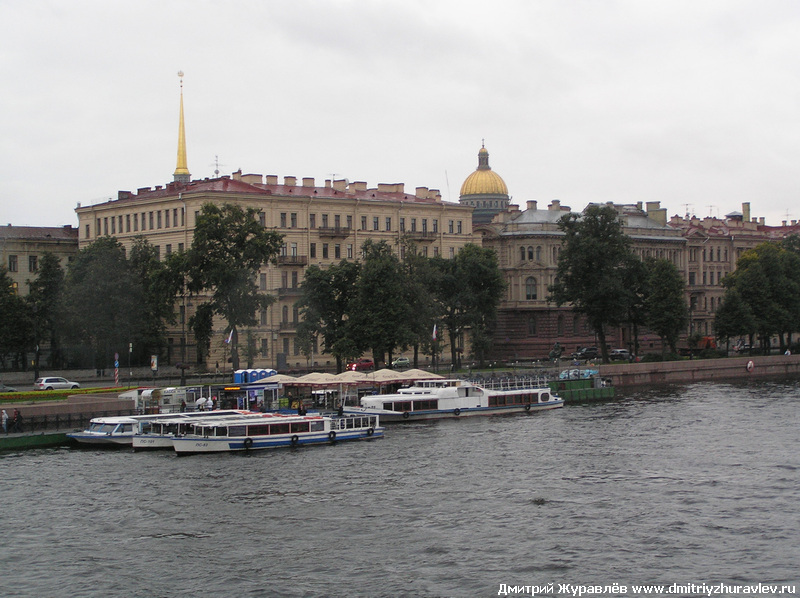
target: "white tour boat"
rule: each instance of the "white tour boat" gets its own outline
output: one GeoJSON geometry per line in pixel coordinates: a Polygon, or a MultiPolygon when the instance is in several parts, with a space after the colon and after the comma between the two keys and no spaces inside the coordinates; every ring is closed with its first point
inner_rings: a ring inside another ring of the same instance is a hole
{"type": "Polygon", "coordinates": [[[172,439],[177,435],[181,435],[187,432],[191,424],[207,421],[220,421],[228,419],[254,418],[265,417],[264,413],[241,410],[220,410],[216,411],[175,413],[163,417],[138,420],[134,425],[132,440],[132,447],[134,451],[157,449],[173,449],[172,439]]]}
{"type": "Polygon", "coordinates": [[[380,427],[378,415],[353,415],[333,416],[316,414],[292,415],[272,413],[259,420],[248,418],[219,421],[204,421],[191,424],[186,434],[172,438],[173,447],[179,455],[201,453],[239,451],[329,443],[347,440],[372,439],[384,436],[384,428],[380,427]]]}
{"type": "Polygon", "coordinates": [[[66,434],[66,436],[82,444],[119,445],[130,445],[132,440],[134,425],[137,423],[136,416],[112,416],[110,417],[102,417],[92,418],[87,429],[66,434]]]}
{"type": "Polygon", "coordinates": [[[343,407],[343,412],[357,414],[377,414],[385,422],[395,422],[527,412],[563,407],[564,401],[546,385],[513,382],[498,388],[490,388],[460,379],[433,379],[417,381],[413,387],[399,389],[396,394],[362,396],[359,407],[343,407]]]}
{"type": "MultiPolygon", "coordinates": [[[[197,417],[198,413],[170,413],[166,414],[146,414],[122,416],[98,417],[91,419],[87,429],[66,434],[66,436],[82,444],[106,445],[110,446],[121,445],[132,446],[135,433],[140,430],[140,426],[147,423],[185,418],[197,417]]],[[[209,412],[200,412],[205,416],[216,417],[233,414],[239,415],[251,412],[234,410],[221,410],[209,412]]]]}

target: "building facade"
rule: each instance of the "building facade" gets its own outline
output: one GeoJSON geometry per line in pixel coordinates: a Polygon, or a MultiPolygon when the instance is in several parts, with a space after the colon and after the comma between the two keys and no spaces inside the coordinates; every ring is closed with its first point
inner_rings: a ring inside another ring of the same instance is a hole
{"type": "MultiPolygon", "coordinates": [[[[295,368],[309,365],[294,340],[300,313],[296,305],[306,268],[312,264],[322,267],[359,258],[361,247],[366,240],[385,241],[397,249],[399,258],[410,241],[423,256],[452,258],[465,244],[474,242],[470,207],[442,201],[439,191],[420,187],[409,193],[402,184],[382,184],[370,189],[366,183],[327,179],[323,186],[317,186],[313,178],[284,177],[282,181],[275,175],[244,174],[238,172],[229,177],[182,182],[177,180],[164,186],[138,189],[135,193],[120,191],[116,200],[77,209],[81,248],[105,235],[113,236],[129,250],[137,236],[142,236],[158,249],[161,258],[172,252],[187,250],[191,245],[195,223],[204,203],[229,203],[258,210],[260,224],[285,236],[277,265],[265,265],[256,275],[259,289],[276,297],[278,301],[257,316],[259,324],[251,329],[239,331],[240,348],[249,338],[256,351],[253,367],[295,368]]],[[[197,355],[187,320],[193,315],[198,299],[186,298],[178,307],[178,326],[169,331],[167,363],[196,363],[197,355]]],[[[224,368],[228,357],[224,331],[226,323],[217,320],[208,366],[224,368]]],[[[330,366],[332,359],[327,355],[315,355],[314,363],[330,366]]]]}
{"type": "Polygon", "coordinates": [[[0,263],[7,269],[16,293],[25,297],[29,291],[29,283],[37,277],[42,255],[49,252],[58,258],[64,270],[78,252],[78,230],[69,225],[62,227],[33,227],[8,225],[0,228],[0,263]]]}

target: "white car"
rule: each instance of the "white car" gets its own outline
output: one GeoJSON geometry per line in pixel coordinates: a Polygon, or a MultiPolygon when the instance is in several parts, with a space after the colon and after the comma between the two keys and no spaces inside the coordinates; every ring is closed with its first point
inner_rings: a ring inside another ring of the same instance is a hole
{"type": "Polygon", "coordinates": [[[68,380],[62,377],[43,377],[36,380],[34,384],[34,390],[74,389],[80,388],[80,384],[68,380]]]}

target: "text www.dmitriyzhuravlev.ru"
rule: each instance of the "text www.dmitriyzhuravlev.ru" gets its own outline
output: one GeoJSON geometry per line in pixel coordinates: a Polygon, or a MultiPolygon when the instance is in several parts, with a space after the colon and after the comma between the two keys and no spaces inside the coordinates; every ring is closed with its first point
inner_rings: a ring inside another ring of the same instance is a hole
{"type": "Polygon", "coordinates": [[[723,583],[715,584],[704,583],[700,584],[647,585],[625,584],[587,585],[554,583],[542,585],[522,585],[500,584],[498,596],[610,596],[629,595],[633,597],[653,595],[710,596],[726,596],[737,595],[760,596],[794,595],[797,591],[796,584],[753,584],[731,585],[723,583]]]}

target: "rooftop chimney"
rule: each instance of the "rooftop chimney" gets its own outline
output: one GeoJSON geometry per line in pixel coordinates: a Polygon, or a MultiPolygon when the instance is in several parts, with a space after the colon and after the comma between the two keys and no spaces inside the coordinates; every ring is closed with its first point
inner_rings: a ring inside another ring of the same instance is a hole
{"type": "Polygon", "coordinates": [[[528,200],[527,203],[527,210],[531,210],[536,211],[537,209],[537,201],[535,200],[528,200]]]}

